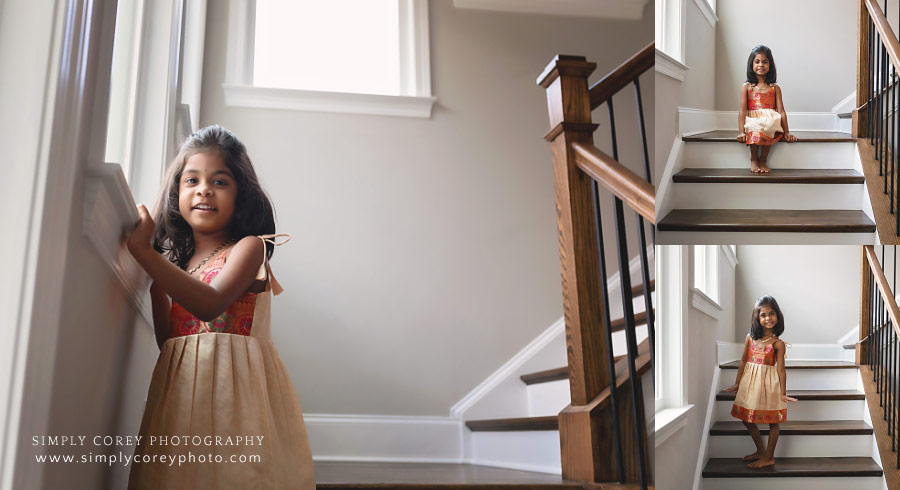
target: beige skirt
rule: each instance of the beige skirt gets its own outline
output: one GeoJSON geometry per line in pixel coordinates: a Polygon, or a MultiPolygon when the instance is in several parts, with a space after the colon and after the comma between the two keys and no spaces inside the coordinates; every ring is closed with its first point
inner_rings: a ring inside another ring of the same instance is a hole
{"type": "Polygon", "coordinates": [[[763,134],[768,138],[774,138],[776,133],[783,132],[781,121],[781,114],[773,109],[750,110],[745,118],[745,131],[748,133],[759,133],[763,134]]]}
{"type": "Polygon", "coordinates": [[[731,414],[734,417],[749,423],[763,423],[776,424],[785,422],[787,413],[786,404],[781,397],[781,385],[776,367],[764,364],[757,364],[748,362],[738,388],[731,414]]]}
{"type": "Polygon", "coordinates": [[[203,333],[171,338],[164,343],[153,373],[140,430],[142,439],[135,449],[135,456],[148,461],[132,463],[128,490],[189,489],[286,489],[315,490],[314,466],[300,405],[287,371],[270,339],[221,333],[203,333]]]}

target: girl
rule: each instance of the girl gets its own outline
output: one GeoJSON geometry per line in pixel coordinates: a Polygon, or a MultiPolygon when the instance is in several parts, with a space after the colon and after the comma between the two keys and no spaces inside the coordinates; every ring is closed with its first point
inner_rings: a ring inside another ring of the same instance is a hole
{"type": "Polygon", "coordinates": [[[786,403],[798,400],[786,395],[785,343],[778,338],[784,332],[784,319],[776,300],[770,296],[761,296],[756,302],[752,313],[750,333],[746,338],[742,357],[735,384],[723,391],[730,392],[737,391],[731,415],[742,420],[753,439],[757,450],[743,458],[751,469],[774,465],[774,453],[780,430],[779,424],[786,421],[786,403]],[[759,422],[769,424],[768,446],[763,445],[759,429],[755,424],[759,422]]]}
{"type": "Polygon", "coordinates": [[[781,88],[776,85],[777,73],[772,53],[768,47],[760,45],[752,50],[748,59],[746,72],[747,78],[742,87],[740,97],[739,127],[743,131],[737,136],[737,140],[750,146],[751,158],[751,173],[769,173],[770,169],[765,165],[772,144],[782,139],[788,143],[796,141],[796,137],[789,133],[787,117],[783,106],[781,88]]]}
{"type": "Polygon", "coordinates": [[[153,220],[144,205],[138,206],[140,221],[126,243],[130,252],[153,280],[150,290],[157,343],[162,348],[152,376],[129,481],[128,489],[193,488],[243,489],[251,488],[315,490],[314,468],[301,408],[287,372],[270,338],[270,300],[283,290],[273,276],[269,261],[276,244],[274,230],[274,211],[266,193],[262,190],[244,145],[229,130],[212,125],[190,135],[167,170],[153,220]]]}

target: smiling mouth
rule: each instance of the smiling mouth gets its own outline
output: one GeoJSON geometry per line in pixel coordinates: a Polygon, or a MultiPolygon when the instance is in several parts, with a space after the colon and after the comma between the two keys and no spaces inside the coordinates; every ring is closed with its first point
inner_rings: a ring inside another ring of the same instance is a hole
{"type": "Polygon", "coordinates": [[[213,212],[217,211],[217,208],[211,206],[205,205],[200,205],[192,207],[192,210],[203,212],[213,212]]]}

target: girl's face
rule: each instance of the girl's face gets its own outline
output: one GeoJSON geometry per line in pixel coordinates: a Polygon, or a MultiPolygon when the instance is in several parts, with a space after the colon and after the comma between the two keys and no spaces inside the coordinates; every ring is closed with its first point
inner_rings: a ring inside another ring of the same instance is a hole
{"type": "Polygon", "coordinates": [[[774,329],[778,321],[777,313],[771,306],[767,305],[761,305],[759,309],[759,322],[761,326],[765,329],[774,329]]]}
{"type": "Polygon", "coordinates": [[[234,212],[237,190],[236,180],[218,152],[211,151],[194,154],[187,159],[179,181],[179,210],[181,215],[196,233],[214,233],[226,230],[234,212]]]}
{"type": "Polygon", "coordinates": [[[759,53],[755,55],[753,62],[753,70],[756,75],[760,76],[764,76],[768,73],[769,69],[769,61],[765,54],[759,53]]]}

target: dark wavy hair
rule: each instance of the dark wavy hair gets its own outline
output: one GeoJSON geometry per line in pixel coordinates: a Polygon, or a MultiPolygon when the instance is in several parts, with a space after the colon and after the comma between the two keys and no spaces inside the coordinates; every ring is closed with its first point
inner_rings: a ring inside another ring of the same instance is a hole
{"type": "MultiPolygon", "coordinates": [[[[184,270],[195,251],[192,227],[181,216],[178,203],[180,182],[183,170],[189,157],[199,153],[214,151],[221,155],[225,164],[235,177],[237,188],[234,212],[228,226],[228,238],[239,240],[245,236],[275,233],[275,213],[269,197],[261,187],[245,146],[232,132],[218,125],[212,125],[201,129],[190,135],[181,146],[178,153],[167,168],[154,210],[156,227],[152,242],[154,249],[184,270]]],[[[266,254],[270,259],[275,245],[266,242],[266,254]]]]}
{"type": "Polygon", "coordinates": [[[747,78],[746,81],[752,85],[756,85],[758,83],[758,79],[753,69],[753,60],[757,54],[764,54],[769,61],[770,67],[765,80],[769,84],[777,82],[777,72],[775,62],[770,48],[764,45],[759,45],[754,47],[748,58],[746,73],[747,78]]]}
{"type": "Polygon", "coordinates": [[[778,320],[774,328],[774,333],[778,338],[784,332],[784,317],[780,308],[777,302],[773,297],[766,295],[758,298],[755,303],[753,310],[751,319],[750,334],[751,338],[755,340],[759,339],[763,336],[764,330],[759,321],[759,312],[761,307],[766,305],[773,309],[777,315],[778,320]]]}

